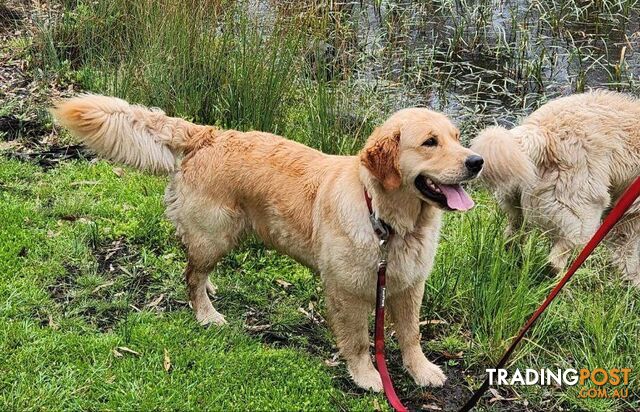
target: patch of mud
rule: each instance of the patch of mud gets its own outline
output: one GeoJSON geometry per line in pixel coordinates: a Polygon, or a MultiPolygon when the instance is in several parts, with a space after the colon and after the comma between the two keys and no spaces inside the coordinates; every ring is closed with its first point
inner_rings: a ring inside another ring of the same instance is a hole
{"type": "Polygon", "coordinates": [[[47,288],[52,299],[61,306],[66,314],[80,316],[88,323],[94,325],[102,332],[111,331],[116,324],[127,317],[131,312],[146,310],[165,312],[188,308],[188,302],[178,300],[154,288],[151,273],[139,264],[141,254],[122,238],[112,242],[99,244],[93,251],[97,263],[96,274],[103,278],[103,283],[92,288],[83,287],[77,280],[87,272],[72,264],[65,264],[65,274],[56,279],[54,283],[47,288]]]}
{"type": "Polygon", "coordinates": [[[44,169],[45,171],[56,167],[65,161],[78,159],[85,160],[92,160],[95,156],[80,145],[63,145],[51,144],[44,146],[42,150],[22,148],[22,150],[10,151],[6,151],[2,153],[5,157],[14,158],[23,161],[36,164],[44,169]]]}
{"type": "MultiPolygon", "coordinates": [[[[428,359],[442,368],[447,377],[444,387],[436,388],[428,387],[418,388],[401,365],[402,365],[399,351],[387,352],[390,356],[387,360],[391,375],[399,396],[407,407],[413,411],[432,411],[437,410],[445,412],[457,411],[470,399],[474,392],[466,379],[473,377],[475,382],[481,382],[485,376],[482,370],[467,370],[463,360],[457,358],[455,363],[448,363],[451,358],[448,354],[431,352],[425,354],[428,359]]],[[[508,389],[501,388],[495,393],[487,392],[478,405],[497,407],[499,404],[499,410],[510,412],[541,412],[545,409],[532,408],[525,400],[518,399],[517,395],[508,389]]]]}
{"type": "Polygon", "coordinates": [[[0,117],[0,139],[7,141],[13,141],[22,138],[26,138],[30,140],[48,134],[51,130],[42,123],[35,120],[22,119],[14,115],[5,115],[0,117]]]}
{"type": "Polygon", "coordinates": [[[5,4],[0,3],[0,31],[7,30],[14,26],[23,19],[23,13],[16,9],[12,8],[5,4]]]}
{"type": "Polygon", "coordinates": [[[304,347],[308,353],[316,356],[325,357],[329,356],[337,350],[329,337],[329,333],[325,321],[316,312],[300,309],[305,316],[305,320],[301,323],[277,325],[270,324],[268,313],[258,309],[249,307],[245,314],[245,328],[248,333],[259,338],[263,343],[277,347],[292,347],[297,348],[304,347]]]}
{"type": "Polygon", "coordinates": [[[45,138],[51,134],[51,127],[38,119],[23,119],[14,115],[0,116],[0,141],[8,142],[0,153],[5,157],[17,159],[22,161],[36,164],[46,170],[56,167],[62,162],[75,159],[90,160],[96,157],[80,145],[63,145],[53,142],[47,142],[45,138]]]}

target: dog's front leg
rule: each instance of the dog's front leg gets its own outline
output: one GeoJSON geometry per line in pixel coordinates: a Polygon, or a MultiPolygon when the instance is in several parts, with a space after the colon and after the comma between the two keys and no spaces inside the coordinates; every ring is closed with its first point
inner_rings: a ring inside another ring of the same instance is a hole
{"type": "Polygon", "coordinates": [[[372,311],[374,306],[373,302],[368,302],[357,296],[346,291],[342,288],[327,282],[325,285],[327,309],[329,323],[334,333],[339,351],[346,362],[348,370],[354,382],[361,388],[378,392],[382,390],[382,382],[379,374],[373,365],[370,353],[370,344],[368,330],[368,318],[372,311]]]}
{"type": "Polygon", "coordinates": [[[427,360],[420,345],[419,318],[419,313],[424,290],[424,282],[419,282],[418,284],[399,293],[395,293],[389,296],[387,305],[402,354],[403,364],[418,385],[425,386],[442,386],[447,378],[439,367],[427,360]]]}

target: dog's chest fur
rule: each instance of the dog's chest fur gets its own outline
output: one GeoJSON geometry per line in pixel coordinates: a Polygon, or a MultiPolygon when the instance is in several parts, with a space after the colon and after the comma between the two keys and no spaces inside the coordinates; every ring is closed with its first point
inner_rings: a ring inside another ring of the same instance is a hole
{"type": "MultiPolygon", "coordinates": [[[[362,218],[345,221],[325,221],[328,226],[319,232],[326,235],[318,240],[320,244],[318,259],[318,267],[325,283],[329,282],[367,300],[375,299],[378,264],[382,256],[379,246],[379,240],[374,233],[366,213],[350,214],[353,218],[356,214],[362,218]]],[[[391,295],[415,286],[420,282],[424,282],[431,271],[436,251],[441,223],[441,212],[431,207],[425,207],[419,213],[410,231],[402,230],[391,238],[388,248],[387,264],[387,293],[391,295]]]]}

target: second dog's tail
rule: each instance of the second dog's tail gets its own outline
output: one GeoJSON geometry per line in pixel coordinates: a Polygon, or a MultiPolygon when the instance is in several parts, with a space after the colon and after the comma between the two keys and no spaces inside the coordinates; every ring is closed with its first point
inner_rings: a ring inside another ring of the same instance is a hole
{"type": "Polygon", "coordinates": [[[51,111],[59,123],[81,139],[84,144],[97,153],[111,160],[156,173],[170,173],[176,169],[177,159],[206,132],[213,131],[212,127],[196,125],[182,119],[170,117],[158,109],[151,109],[137,105],[131,105],[122,99],[98,95],[86,94],[59,102],[51,111]]]}
{"type": "Polygon", "coordinates": [[[521,140],[518,134],[500,127],[490,127],[481,132],[472,142],[471,149],[481,155],[485,161],[481,177],[492,189],[498,188],[507,190],[529,186],[535,181],[537,175],[534,161],[539,157],[539,152],[542,146],[538,142],[538,136],[532,135],[530,139],[521,140]]]}

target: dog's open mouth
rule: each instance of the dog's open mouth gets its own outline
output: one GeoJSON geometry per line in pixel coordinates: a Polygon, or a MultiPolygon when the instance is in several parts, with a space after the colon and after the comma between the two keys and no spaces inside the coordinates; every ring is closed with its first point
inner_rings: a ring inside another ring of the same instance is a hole
{"type": "Polygon", "coordinates": [[[474,202],[461,186],[460,184],[451,185],[447,185],[434,182],[433,180],[423,175],[419,175],[415,180],[414,184],[421,194],[428,199],[433,201],[445,209],[452,210],[465,211],[470,209],[474,206],[474,202]]]}

